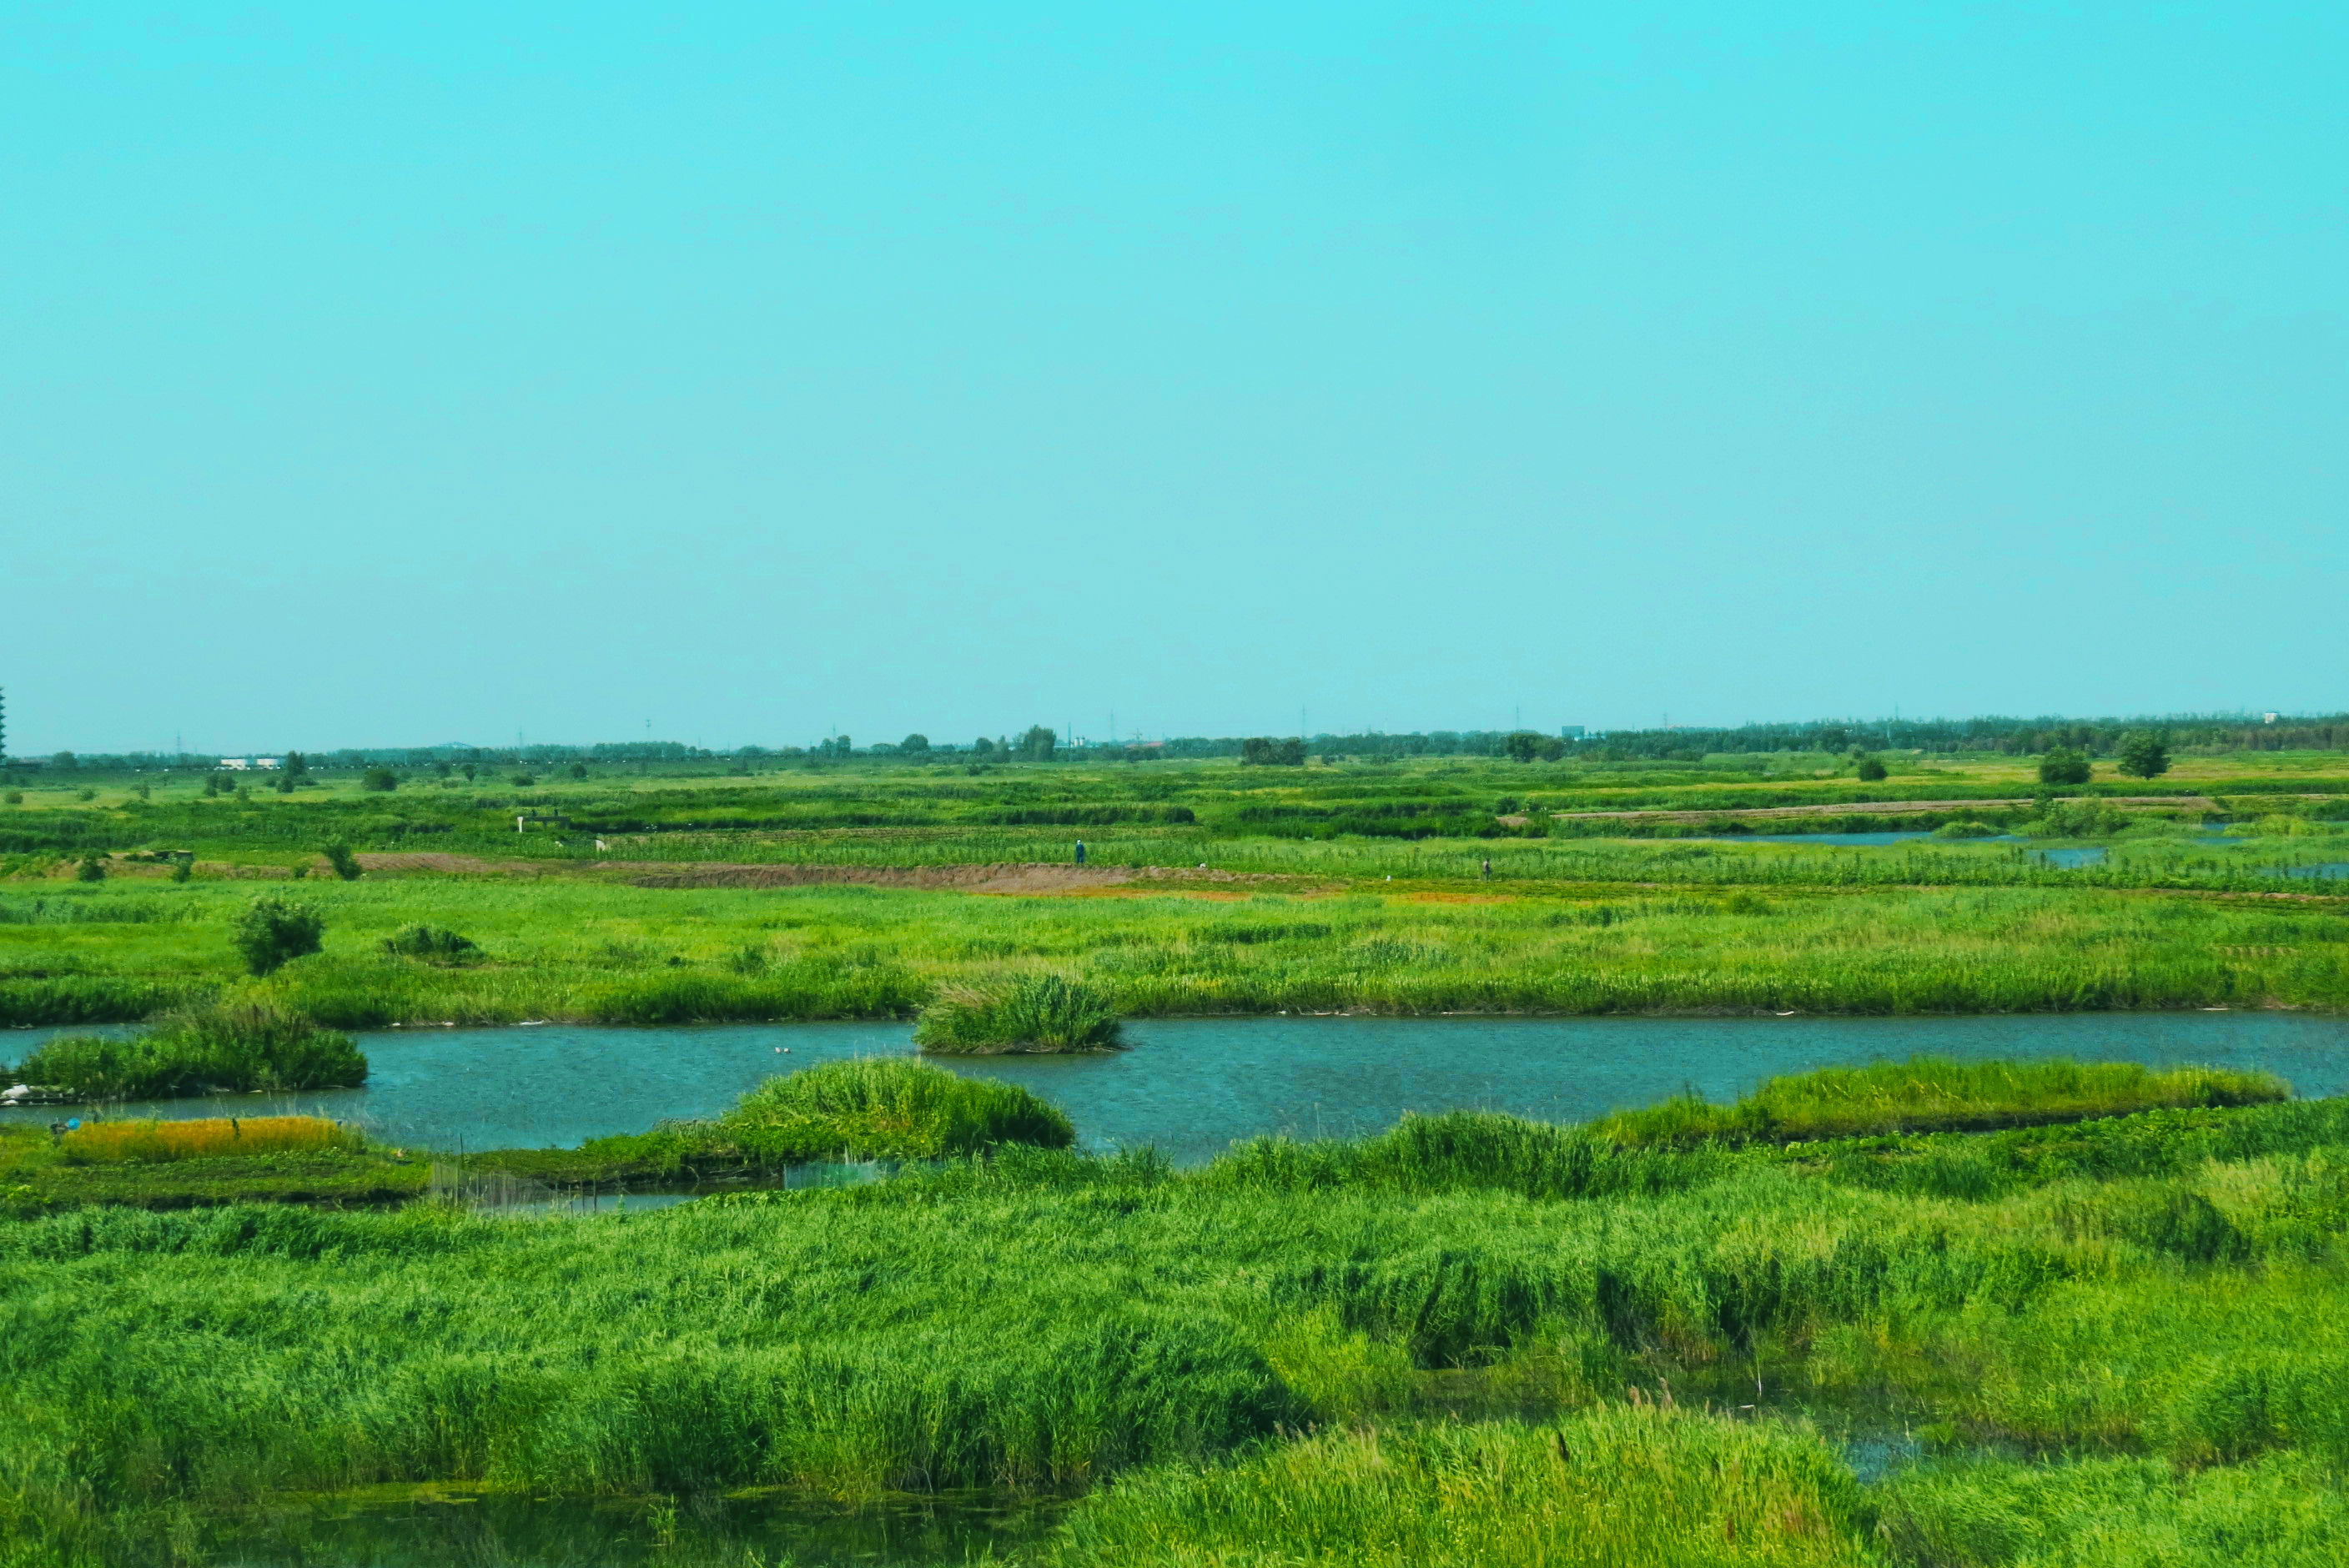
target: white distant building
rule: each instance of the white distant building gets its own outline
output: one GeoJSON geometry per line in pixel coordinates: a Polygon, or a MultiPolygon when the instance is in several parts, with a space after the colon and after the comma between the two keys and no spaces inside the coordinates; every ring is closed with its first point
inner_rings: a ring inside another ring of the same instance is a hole
{"type": "Polygon", "coordinates": [[[282,765],[282,759],[275,758],[221,758],[218,763],[219,769],[236,771],[278,769],[282,765]]]}
{"type": "Polygon", "coordinates": [[[221,758],[218,762],[218,768],[222,770],[231,770],[241,771],[249,769],[249,759],[242,758],[221,758]]]}

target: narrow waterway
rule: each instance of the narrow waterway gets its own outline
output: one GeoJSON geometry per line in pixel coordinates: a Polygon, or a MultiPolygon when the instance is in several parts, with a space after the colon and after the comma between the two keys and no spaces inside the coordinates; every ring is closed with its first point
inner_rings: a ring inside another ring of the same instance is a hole
{"type": "MultiPolygon", "coordinates": [[[[1338,1136],[1377,1131],[1405,1113],[1479,1108],[1571,1122],[1689,1090],[1729,1099],[1773,1075],[1921,1054],[2200,1063],[2274,1070],[2308,1096],[2349,1092],[2349,1018],[2332,1015],[2245,1011],[1967,1017],[1509,1018],[1277,1017],[1144,1020],[1128,1025],[1132,1050],[1099,1056],[948,1059],[954,1070],[1021,1083],[1065,1108],[1092,1148],[1154,1146],[1184,1163],[1211,1159],[1236,1140],[1268,1133],[1338,1136]]],[[[111,1108],[105,1114],[183,1116],[313,1112],[355,1122],[396,1143],[440,1150],[574,1146],[585,1139],[717,1113],[765,1076],[841,1057],[909,1051],[910,1026],[893,1022],[622,1028],[557,1026],[492,1029],[396,1028],[362,1037],[373,1072],[366,1088],[294,1096],[243,1096],[111,1108]]],[[[0,1035],[0,1053],[23,1055],[40,1032],[0,1035]]],[[[0,1116],[47,1120],[70,1112],[36,1107],[0,1116]]]]}

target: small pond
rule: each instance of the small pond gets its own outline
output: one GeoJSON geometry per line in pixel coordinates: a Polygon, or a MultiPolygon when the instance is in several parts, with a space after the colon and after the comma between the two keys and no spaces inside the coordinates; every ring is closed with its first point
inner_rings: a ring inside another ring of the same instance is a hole
{"type": "Polygon", "coordinates": [[[2032,858],[2056,869],[2077,869],[2100,863],[2107,858],[2108,849],[2099,846],[2035,849],[2026,851],[2032,858]]]}
{"type": "MultiPolygon", "coordinates": [[[[1091,1147],[1154,1145],[1185,1163],[1211,1159],[1236,1140],[1268,1133],[1338,1136],[1375,1132],[1410,1112],[1477,1108],[1573,1122],[1692,1089],[1707,1098],[1730,1099],[1772,1075],[1920,1054],[2207,1063],[2275,1070],[2309,1096],[2349,1093],[2349,1018],[2305,1012],[2212,1012],[1891,1018],[1421,1017],[1294,1016],[1140,1020],[1127,1026],[1133,1049],[1099,1056],[993,1057],[949,1062],[957,1071],[1021,1083],[1065,1108],[1091,1147]]],[[[655,1027],[404,1028],[363,1036],[373,1075],[366,1088],[291,1096],[242,1096],[114,1108],[108,1113],[181,1116],[310,1112],[354,1121],[393,1142],[442,1150],[574,1146],[583,1140],[718,1112],[765,1076],[840,1057],[910,1050],[908,1024],[844,1023],[655,1027]]],[[[0,1055],[21,1056],[47,1031],[0,1032],[0,1055]]],[[[47,1121],[67,1112],[30,1107],[0,1117],[47,1121]]]]}

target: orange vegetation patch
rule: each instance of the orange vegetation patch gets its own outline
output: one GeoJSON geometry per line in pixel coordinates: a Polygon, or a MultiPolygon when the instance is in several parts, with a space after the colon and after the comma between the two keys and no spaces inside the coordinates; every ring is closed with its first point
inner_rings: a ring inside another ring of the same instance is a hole
{"type": "Polygon", "coordinates": [[[72,1163],[149,1162],[226,1156],[316,1151],[360,1147],[357,1137],[326,1118],[298,1117],[236,1118],[97,1122],[67,1133],[61,1143],[66,1157],[72,1163]]]}
{"type": "Polygon", "coordinates": [[[1237,892],[1114,887],[1102,889],[1071,890],[1061,896],[1113,899],[1178,899],[1189,901],[1245,902],[1254,895],[1237,892]]]}
{"type": "Polygon", "coordinates": [[[1406,902],[1433,903],[1454,904],[1494,904],[1520,902],[1517,895],[1432,892],[1416,892],[1395,895],[1406,902]]]}

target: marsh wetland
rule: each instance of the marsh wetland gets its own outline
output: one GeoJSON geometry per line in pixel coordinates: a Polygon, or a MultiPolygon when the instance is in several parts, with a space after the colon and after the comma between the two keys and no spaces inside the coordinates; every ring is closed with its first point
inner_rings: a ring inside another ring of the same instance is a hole
{"type": "Polygon", "coordinates": [[[2334,891],[2349,758],[2185,756],[2171,778],[2041,799],[2012,758],[1901,758],[1874,784],[1820,757],[1645,766],[1445,759],[1277,767],[1114,761],[606,774],[514,792],[414,770],[388,791],[334,779],[264,799],[127,779],[29,795],[0,822],[0,1057],[173,1097],[47,1098],[0,1117],[0,1563],[1268,1563],[2300,1564],[2349,1555],[2343,1227],[2349,1212],[2349,898],[2334,891]],[[509,1211],[460,1202],[450,1171],[537,1191],[710,1193],[665,1208],[509,1211]]]}

